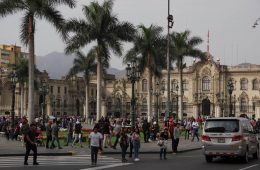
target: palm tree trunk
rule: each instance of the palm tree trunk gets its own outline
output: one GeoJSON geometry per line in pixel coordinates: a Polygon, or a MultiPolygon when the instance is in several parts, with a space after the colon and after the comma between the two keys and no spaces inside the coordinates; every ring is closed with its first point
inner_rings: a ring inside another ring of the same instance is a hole
{"type": "Polygon", "coordinates": [[[180,106],[179,109],[178,117],[181,121],[183,117],[183,94],[184,96],[183,87],[183,75],[182,64],[182,60],[180,64],[181,66],[179,68],[179,73],[180,87],[180,91],[179,95],[180,93],[179,97],[180,95],[179,106],[180,106]]]}
{"type": "Polygon", "coordinates": [[[102,79],[101,75],[102,77],[102,72],[101,68],[102,70],[101,60],[101,56],[99,56],[99,51],[97,57],[98,57],[97,62],[97,115],[96,120],[98,121],[100,119],[101,115],[101,84],[102,79]]]}
{"type": "Polygon", "coordinates": [[[84,114],[86,122],[88,122],[89,114],[89,83],[90,82],[86,81],[85,94],[85,113],[84,114]]]}
{"type": "Polygon", "coordinates": [[[24,87],[23,83],[20,83],[20,91],[21,89],[20,96],[20,108],[21,106],[20,110],[21,108],[20,113],[20,117],[23,117],[24,115],[24,87]]]}
{"type": "Polygon", "coordinates": [[[28,89],[29,93],[28,100],[28,119],[29,123],[31,123],[33,122],[35,117],[34,112],[34,37],[33,24],[33,20],[34,22],[33,16],[30,16],[29,19],[29,85],[28,89]]]}
{"type": "Polygon", "coordinates": [[[148,70],[148,122],[152,121],[151,120],[152,113],[151,112],[151,95],[150,90],[152,86],[152,75],[150,70],[148,70]]]}

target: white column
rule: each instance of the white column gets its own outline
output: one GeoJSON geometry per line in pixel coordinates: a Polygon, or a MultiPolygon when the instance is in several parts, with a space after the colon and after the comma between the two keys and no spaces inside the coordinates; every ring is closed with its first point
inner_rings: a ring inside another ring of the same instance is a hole
{"type": "Polygon", "coordinates": [[[220,114],[221,110],[219,105],[216,105],[215,108],[215,115],[213,116],[217,117],[220,117],[220,114]]]}
{"type": "Polygon", "coordinates": [[[198,106],[197,105],[193,105],[193,112],[192,116],[196,119],[197,119],[199,114],[198,113],[198,106]]]}

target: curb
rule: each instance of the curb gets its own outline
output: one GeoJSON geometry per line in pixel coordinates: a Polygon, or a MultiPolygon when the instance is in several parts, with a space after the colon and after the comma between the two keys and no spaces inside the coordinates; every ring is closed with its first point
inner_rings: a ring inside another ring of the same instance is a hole
{"type": "MultiPolygon", "coordinates": [[[[183,153],[193,151],[200,150],[203,148],[199,147],[197,148],[195,148],[183,150],[178,151],[178,153],[183,153]]],[[[161,152],[159,151],[140,151],[139,154],[158,154],[161,152]]],[[[117,154],[121,154],[121,152],[114,152],[110,151],[112,152],[103,152],[102,155],[110,155],[117,154]]],[[[173,152],[169,151],[168,150],[167,154],[171,154],[173,152]]],[[[129,154],[129,152],[126,153],[129,154]]]]}
{"type": "MultiPolygon", "coordinates": [[[[38,153],[37,156],[71,156],[75,155],[75,152],[69,152],[65,153],[38,153]]],[[[0,154],[0,157],[4,157],[19,156],[25,156],[25,154],[0,154]]],[[[29,156],[33,156],[32,152],[29,156]]]]}

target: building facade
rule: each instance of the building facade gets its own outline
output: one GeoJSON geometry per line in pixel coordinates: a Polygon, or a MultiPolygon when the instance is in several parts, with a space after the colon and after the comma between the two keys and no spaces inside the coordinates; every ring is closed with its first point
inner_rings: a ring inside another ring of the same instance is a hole
{"type": "MultiPolygon", "coordinates": [[[[231,66],[221,65],[219,60],[214,60],[214,57],[207,53],[208,58],[207,62],[195,61],[188,67],[183,70],[183,79],[182,84],[180,84],[179,73],[176,69],[172,70],[170,74],[170,85],[171,97],[169,112],[173,115],[192,117],[205,116],[212,116],[216,117],[227,116],[238,116],[245,113],[248,117],[260,118],[260,65],[246,63],[235,66],[231,66]],[[232,80],[234,88],[231,95],[229,94],[227,83],[232,80]],[[183,102],[180,104],[180,96],[183,95],[183,102]],[[180,93],[180,85],[183,85],[183,91],[180,93]]],[[[72,115],[79,115],[83,117],[95,117],[97,104],[96,97],[97,92],[96,83],[96,77],[94,74],[90,80],[88,95],[88,107],[86,107],[86,85],[84,79],[75,75],[69,75],[59,80],[51,79],[46,71],[36,73],[34,98],[35,102],[35,110],[36,116],[42,116],[42,113],[55,116],[72,115]],[[44,94],[39,90],[44,82],[48,87],[48,92],[44,94]]],[[[163,69],[161,77],[153,77],[152,89],[147,88],[148,79],[147,72],[143,73],[139,81],[136,82],[135,89],[136,112],[140,117],[155,116],[163,117],[166,110],[167,96],[167,72],[163,69]],[[152,93],[151,108],[151,113],[148,113],[148,93],[152,93]]],[[[102,83],[101,115],[106,116],[129,116],[131,112],[131,101],[132,87],[130,82],[125,78],[117,78],[113,75],[106,74],[102,83]]],[[[11,84],[7,74],[11,71],[1,71],[0,94],[0,115],[10,114],[12,101],[11,96],[12,93],[11,84]]],[[[18,116],[26,115],[27,111],[28,97],[28,91],[26,83],[22,86],[17,82],[15,93],[15,114],[18,116]]]]}

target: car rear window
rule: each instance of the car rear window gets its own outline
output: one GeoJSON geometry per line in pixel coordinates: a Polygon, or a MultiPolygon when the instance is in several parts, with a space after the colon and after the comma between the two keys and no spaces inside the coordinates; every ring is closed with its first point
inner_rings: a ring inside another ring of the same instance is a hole
{"type": "Polygon", "coordinates": [[[214,132],[212,133],[216,132],[221,133],[230,132],[228,133],[233,132],[238,132],[239,130],[239,121],[237,120],[225,120],[219,119],[221,120],[216,119],[214,120],[207,120],[204,127],[205,132],[214,132]]]}

